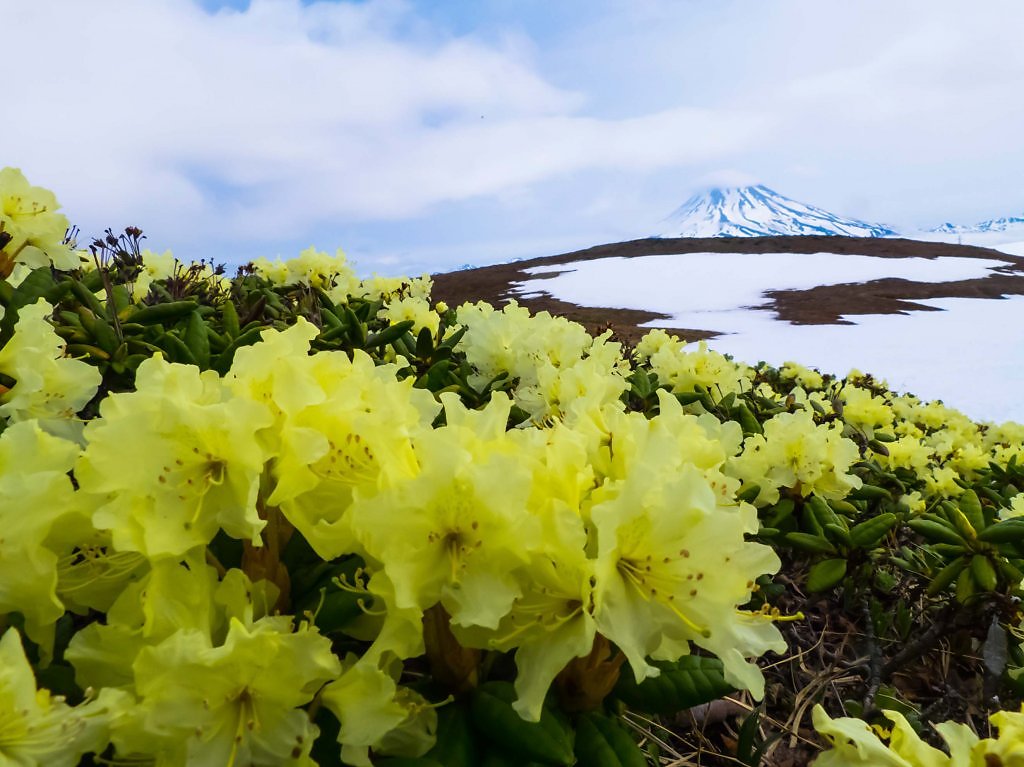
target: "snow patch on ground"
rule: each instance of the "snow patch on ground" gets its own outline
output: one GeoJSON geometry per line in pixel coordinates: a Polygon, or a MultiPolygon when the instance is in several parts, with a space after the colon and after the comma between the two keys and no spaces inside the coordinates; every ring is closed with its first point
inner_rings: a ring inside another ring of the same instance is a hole
{"type": "Polygon", "coordinates": [[[742,254],[696,253],[632,258],[608,258],[527,269],[540,278],[517,283],[513,289],[521,294],[542,290],[556,298],[583,306],[640,309],[672,316],[647,325],[716,330],[727,334],[708,342],[710,347],[752,363],[762,360],[775,364],[791,360],[843,375],[853,367],[886,379],[895,390],[911,392],[925,399],[940,399],[973,417],[985,420],[1024,420],[1024,335],[1020,331],[1024,297],[1016,296],[1003,300],[951,298],[919,301],[942,311],[924,311],[903,315],[858,315],[847,318],[856,325],[792,325],[777,320],[774,312],[752,308],[766,303],[765,290],[796,289],[897,277],[920,282],[942,282],[985,277],[995,267],[1008,265],[1003,261],[956,257],[892,259],[844,254],[742,254]],[[562,273],[542,279],[549,271],[562,273]]]}
{"type": "Polygon", "coordinates": [[[1018,256],[1024,256],[1024,241],[1018,242],[1003,243],[991,246],[995,249],[1008,254],[1018,256]]]}
{"type": "Polygon", "coordinates": [[[942,311],[914,312],[907,315],[862,315],[847,317],[854,325],[793,325],[777,322],[758,325],[755,332],[741,332],[708,341],[710,347],[751,363],[762,359],[776,366],[790,359],[826,372],[847,373],[851,367],[883,377],[894,390],[913,393],[925,400],[940,399],[976,419],[996,421],[1012,420],[1024,423],[1024,343],[1020,327],[1024,311],[1024,296],[1012,296],[1003,300],[950,298],[919,301],[942,311]]]}

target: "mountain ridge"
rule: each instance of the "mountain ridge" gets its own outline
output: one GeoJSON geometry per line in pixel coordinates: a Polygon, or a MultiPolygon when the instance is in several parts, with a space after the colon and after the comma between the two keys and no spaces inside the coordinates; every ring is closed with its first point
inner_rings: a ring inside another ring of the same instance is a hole
{"type": "Polygon", "coordinates": [[[716,187],[692,196],[665,220],[670,226],[654,236],[664,238],[695,237],[748,237],[802,235],[873,237],[895,236],[897,232],[888,226],[840,216],[815,206],[786,197],[761,184],[738,187],[716,187]]]}
{"type": "Polygon", "coordinates": [[[981,233],[992,232],[1003,232],[1009,229],[1019,227],[1024,229],[1024,216],[1007,216],[983,221],[973,225],[955,224],[948,222],[927,231],[932,232],[946,234],[981,233]]]}

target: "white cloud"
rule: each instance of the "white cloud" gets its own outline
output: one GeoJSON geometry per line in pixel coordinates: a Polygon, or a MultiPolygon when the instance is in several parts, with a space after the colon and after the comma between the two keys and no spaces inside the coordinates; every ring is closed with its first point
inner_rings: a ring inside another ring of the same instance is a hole
{"type": "Polygon", "coordinates": [[[386,254],[421,248],[473,242],[484,262],[516,241],[600,241],[629,231],[640,237],[698,187],[725,181],[760,182],[839,213],[888,221],[969,220],[1016,212],[1023,202],[1024,159],[1016,149],[1024,122],[1024,101],[1016,97],[1024,72],[1024,48],[1018,44],[1024,4],[999,0],[969,6],[950,0],[834,4],[787,0],[769,4],[659,0],[565,0],[555,15],[530,2],[511,10],[500,0],[461,5],[463,35],[455,35],[415,0],[301,3],[297,0],[254,0],[246,12],[207,13],[191,0],[0,0],[5,60],[13,63],[4,84],[0,164],[19,165],[35,182],[55,189],[71,217],[87,230],[130,223],[145,227],[154,245],[247,244],[246,250],[306,243],[318,232],[328,248],[355,238],[386,254]],[[479,216],[470,235],[464,232],[468,216],[479,216]],[[392,234],[402,223],[404,243],[392,234]]]}
{"type": "Polygon", "coordinates": [[[5,83],[5,100],[22,119],[0,121],[3,162],[22,166],[34,182],[53,187],[75,219],[91,225],[131,220],[164,235],[180,221],[198,233],[218,232],[221,237],[280,237],[329,219],[386,219],[413,215],[441,202],[497,194],[591,167],[645,169],[689,162],[727,152],[748,141],[761,123],[754,115],[729,115],[678,107],[627,119],[597,119],[581,115],[582,95],[552,86],[536,70],[527,46],[486,44],[424,27],[408,5],[387,0],[362,4],[321,3],[303,7],[297,0],[254,0],[247,12],[225,11],[212,15],[183,0],[114,1],[0,0],[0,16],[6,20],[5,57],[27,65],[5,83]]]}

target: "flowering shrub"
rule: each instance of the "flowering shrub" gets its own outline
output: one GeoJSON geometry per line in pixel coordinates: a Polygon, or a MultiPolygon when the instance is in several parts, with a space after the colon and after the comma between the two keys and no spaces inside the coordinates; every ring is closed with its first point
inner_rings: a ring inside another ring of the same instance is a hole
{"type": "MultiPolygon", "coordinates": [[[[977,425],[944,407],[893,394],[865,375],[839,380],[797,366],[751,367],[654,330],[632,352],[565,319],[469,303],[454,311],[429,303],[429,280],[359,280],[343,258],[308,250],[291,262],[256,261],[230,279],[209,264],[185,264],[142,248],[138,229],[96,240],[86,254],[65,240],[53,197],[8,168],[0,177],[0,482],[0,755],[15,764],[77,764],[82,758],[161,765],[587,764],[640,766],[656,753],[622,724],[630,710],[664,716],[737,690],[764,697],[763,655],[788,650],[778,623],[803,617],[774,605],[780,566],[797,563],[805,590],[857,598],[902,578],[921,600],[919,621],[955,608],[1003,631],[1002,667],[1012,687],[1024,658],[1005,641],[1019,616],[996,608],[996,596],[1015,597],[1022,581],[1021,427],[977,425]]],[[[819,763],[839,764],[852,749],[889,750],[857,734],[848,746],[822,711],[814,722],[838,747],[819,763]]]]}

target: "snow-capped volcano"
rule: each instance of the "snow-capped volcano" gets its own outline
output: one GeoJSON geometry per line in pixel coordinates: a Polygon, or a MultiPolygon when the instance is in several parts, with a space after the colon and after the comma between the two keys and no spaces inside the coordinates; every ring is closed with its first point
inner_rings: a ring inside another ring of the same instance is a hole
{"type": "Polygon", "coordinates": [[[691,197],[666,220],[667,227],[655,236],[666,238],[673,237],[733,237],[795,235],[835,235],[859,237],[882,237],[897,234],[893,230],[885,226],[839,216],[811,205],[790,199],[762,185],[741,187],[715,188],[691,197]]]}
{"type": "Polygon", "coordinates": [[[1002,217],[985,221],[972,225],[966,225],[946,223],[929,231],[938,233],[951,234],[1000,232],[1005,232],[1009,230],[1018,229],[1024,230],[1024,217],[1002,217]]]}

